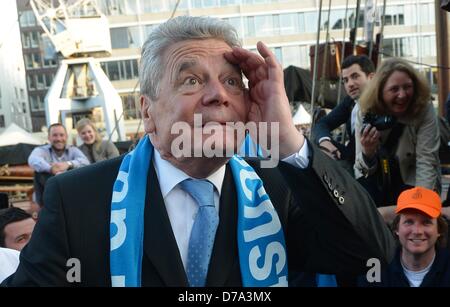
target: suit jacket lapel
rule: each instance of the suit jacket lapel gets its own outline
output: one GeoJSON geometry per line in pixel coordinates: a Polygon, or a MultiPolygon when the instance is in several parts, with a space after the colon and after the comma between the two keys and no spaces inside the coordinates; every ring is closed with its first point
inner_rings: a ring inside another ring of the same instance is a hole
{"type": "Polygon", "coordinates": [[[226,171],[221,193],[219,215],[220,220],[211,257],[206,286],[224,286],[231,273],[233,268],[239,268],[237,243],[237,195],[234,181],[230,166],[227,163],[226,171]]]}
{"type": "Polygon", "coordinates": [[[144,248],[145,254],[152,263],[164,281],[166,286],[188,286],[187,279],[179,252],[166,209],[155,170],[153,164],[150,164],[150,168],[147,180],[147,184],[146,203],[144,213],[144,248]]]}

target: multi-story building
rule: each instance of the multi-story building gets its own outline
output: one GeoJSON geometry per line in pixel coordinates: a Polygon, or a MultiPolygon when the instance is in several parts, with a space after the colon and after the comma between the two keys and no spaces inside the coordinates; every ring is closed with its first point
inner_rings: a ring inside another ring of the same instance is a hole
{"type": "MultiPolygon", "coordinates": [[[[318,1],[309,0],[174,0],[96,0],[101,10],[109,18],[113,56],[101,60],[102,67],[122,97],[126,121],[133,121],[139,117],[137,94],[138,90],[138,64],[140,47],[151,29],[171,16],[177,2],[179,2],[175,15],[202,15],[219,17],[234,25],[243,39],[245,48],[254,49],[258,40],[262,40],[270,46],[284,67],[292,65],[310,69],[310,47],[315,45],[318,25],[318,1]]],[[[432,66],[436,64],[436,51],[434,17],[434,2],[430,0],[394,0],[386,2],[383,50],[384,56],[393,56],[404,57],[415,63],[418,68],[427,72],[430,82],[433,83],[432,66]]],[[[331,41],[349,40],[349,28],[346,29],[347,37],[343,37],[345,25],[354,25],[356,1],[349,1],[346,8],[346,0],[332,0],[329,21],[328,20],[328,1],[323,1],[320,42],[325,42],[327,27],[331,41]]],[[[382,1],[378,1],[374,32],[379,31],[382,11],[382,1]]],[[[363,41],[363,28],[357,30],[357,41],[363,41]]],[[[360,22],[360,28],[365,23],[360,22]]]]}
{"type": "Polygon", "coordinates": [[[2,22],[0,29],[0,124],[0,133],[6,127],[13,123],[17,124],[26,130],[31,131],[31,126],[28,102],[26,91],[25,71],[21,47],[20,34],[17,21],[18,17],[15,0],[7,0],[0,11],[0,19],[2,22]]]}
{"type": "Polygon", "coordinates": [[[29,102],[29,107],[31,111],[31,117],[32,129],[34,132],[41,131],[42,127],[46,125],[44,105],[44,98],[53,81],[58,65],[58,59],[45,59],[42,48],[41,37],[43,30],[37,21],[28,0],[17,0],[17,11],[19,15],[20,37],[22,42],[22,46],[16,49],[21,51],[25,65],[26,89],[29,102]]]}
{"type": "MultiPolygon", "coordinates": [[[[316,44],[319,12],[319,0],[96,0],[101,11],[108,17],[113,51],[111,56],[100,59],[101,65],[122,98],[125,118],[128,127],[132,127],[139,122],[138,79],[138,63],[140,55],[140,48],[149,32],[154,27],[174,15],[202,15],[222,18],[236,27],[246,48],[255,49],[257,41],[262,40],[270,46],[284,67],[291,65],[310,69],[310,48],[316,44]]],[[[434,84],[433,71],[436,61],[436,50],[433,0],[389,0],[387,4],[384,17],[385,24],[384,28],[383,55],[404,57],[414,62],[417,68],[426,72],[430,83],[434,84]]],[[[30,7],[26,7],[27,0],[17,0],[20,5],[23,48],[27,73],[28,91],[33,119],[33,129],[39,129],[44,122],[43,101],[46,90],[50,86],[57,63],[44,60],[38,49],[41,29],[36,23],[30,7]]],[[[356,0],[331,0],[331,8],[328,15],[328,1],[323,1],[320,29],[320,42],[324,43],[328,33],[330,41],[349,41],[349,27],[354,24],[356,9],[356,0]]],[[[378,4],[374,32],[379,32],[383,1],[371,1],[378,4]]],[[[357,41],[364,41],[362,18],[356,35],[357,41]]]]}

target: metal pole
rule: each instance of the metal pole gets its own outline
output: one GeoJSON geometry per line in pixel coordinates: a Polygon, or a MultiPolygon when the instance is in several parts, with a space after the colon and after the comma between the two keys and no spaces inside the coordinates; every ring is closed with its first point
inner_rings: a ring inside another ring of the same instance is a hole
{"type": "MultiPolygon", "coordinates": [[[[376,21],[375,18],[376,20],[377,3],[379,1],[375,0],[375,7],[374,12],[373,21],[371,25],[371,29],[370,34],[371,32],[373,36],[373,34],[374,30],[376,21]]],[[[369,53],[369,57],[372,61],[373,46],[374,42],[373,41],[373,37],[371,37],[370,44],[369,53]]]]}
{"type": "MultiPolygon", "coordinates": [[[[348,4],[348,0],[346,0],[346,7],[344,21],[345,19],[344,25],[343,38],[342,43],[342,47],[340,63],[341,65],[340,64],[340,68],[345,57],[345,42],[347,23],[348,4]]],[[[340,71],[339,76],[338,95],[337,104],[339,104],[341,99],[341,93],[342,85],[341,87],[342,81],[342,71],[341,73],[340,71]]]]}
{"type": "Polygon", "coordinates": [[[329,4],[327,18],[327,23],[326,36],[324,52],[324,57],[322,69],[321,88],[321,95],[323,92],[322,93],[323,88],[323,79],[325,78],[326,68],[328,65],[328,59],[329,39],[329,32],[330,22],[331,2],[333,1],[329,0],[329,4]]]}
{"type": "Polygon", "coordinates": [[[378,55],[377,64],[381,63],[381,56],[383,52],[383,35],[385,20],[386,1],[387,0],[384,0],[383,3],[383,7],[382,20],[380,32],[380,37],[378,49],[378,55]]]}
{"type": "MultiPolygon", "coordinates": [[[[118,136],[118,140],[121,141],[122,141],[121,136],[119,124],[119,120],[121,119],[117,119],[117,116],[116,109],[114,109],[114,117],[115,125],[114,129],[117,130],[118,136]]],[[[113,134],[112,132],[111,135],[113,134]]],[[[114,130],[113,131],[114,133],[114,130]]]]}
{"type": "Polygon", "coordinates": [[[353,48],[353,54],[355,54],[357,39],[357,32],[359,20],[360,1],[361,0],[357,0],[357,3],[355,15],[354,31],[353,42],[352,40],[353,48]]]}
{"type": "Polygon", "coordinates": [[[311,111],[312,117],[311,128],[309,132],[309,137],[311,137],[311,133],[314,125],[314,106],[315,92],[315,88],[317,72],[318,52],[319,47],[320,35],[321,14],[322,10],[322,0],[320,0],[319,3],[319,12],[318,19],[317,34],[316,41],[314,58],[313,77],[312,91],[311,102],[311,111]]]}
{"type": "Polygon", "coordinates": [[[179,4],[181,0],[178,0],[176,3],[171,15],[172,16],[168,19],[172,19],[174,16],[177,10],[179,4]]]}
{"type": "Polygon", "coordinates": [[[448,50],[449,43],[448,28],[448,13],[440,8],[440,1],[435,1],[435,23],[436,31],[437,57],[438,75],[437,79],[438,83],[438,112],[441,116],[445,114],[444,110],[445,104],[446,99],[449,93],[449,84],[450,80],[449,71],[449,63],[450,65],[448,50]]]}

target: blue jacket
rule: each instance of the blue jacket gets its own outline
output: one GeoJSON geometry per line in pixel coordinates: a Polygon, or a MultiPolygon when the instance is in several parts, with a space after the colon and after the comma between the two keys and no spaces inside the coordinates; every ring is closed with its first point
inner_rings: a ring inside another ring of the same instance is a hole
{"type": "MultiPolygon", "coordinates": [[[[425,276],[420,287],[450,287],[450,255],[448,249],[441,249],[437,250],[435,259],[429,271],[425,276]]],[[[404,273],[400,260],[400,248],[397,252],[395,257],[385,270],[381,272],[381,282],[368,283],[365,277],[359,280],[359,285],[366,287],[410,287],[408,280],[404,273]]]]}

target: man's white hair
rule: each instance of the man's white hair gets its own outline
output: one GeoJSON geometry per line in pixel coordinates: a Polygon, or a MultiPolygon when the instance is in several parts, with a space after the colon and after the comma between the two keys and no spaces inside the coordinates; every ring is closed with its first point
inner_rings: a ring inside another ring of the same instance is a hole
{"type": "Polygon", "coordinates": [[[183,16],[179,16],[163,23],[156,27],[149,35],[142,48],[139,74],[141,95],[145,95],[154,100],[158,98],[159,92],[159,83],[164,73],[167,73],[164,64],[164,54],[167,48],[174,44],[182,41],[196,39],[200,40],[205,39],[217,39],[222,40],[231,47],[242,45],[238,35],[233,26],[226,22],[217,18],[205,17],[183,16]]]}

